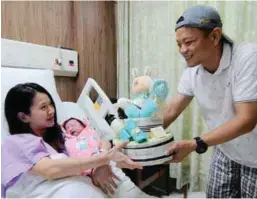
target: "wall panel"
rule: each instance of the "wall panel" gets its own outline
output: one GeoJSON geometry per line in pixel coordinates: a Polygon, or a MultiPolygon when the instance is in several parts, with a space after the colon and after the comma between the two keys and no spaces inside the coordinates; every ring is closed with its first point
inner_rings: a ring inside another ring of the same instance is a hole
{"type": "Polygon", "coordinates": [[[59,45],[66,47],[75,49],[79,55],[79,74],[76,79],[67,77],[56,77],[57,89],[63,101],[76,101],[88,77],[94,78],[104,90],[109,97],[116,97],[116,56],[114,6],[114,2],[99,2],[95,1],[91,2],[87,1],[78,2],[62,1],[64,2],[52,1],[41,1],[35,2],[25,1],[21,2],[17,1],[15,2],[1,2],[1,24],[2,38],[10,39],[51,46],[57,47],[59,45]]]}
{"type": "Polygon", "coordinates": [[[77,97],[82,89],[86,79],[89,77],[94,78],[107,94],[110,97],[116,97],[116,92],[117,88],[116,83],[116,49],[114,8],[115,4],[114,2],[104,2],[96,1],[92,2],[88,1],[81,1],[83,2],[76,1],[74,4],[74,21],[76,29],[74,33],[75,35],[75,43],[76,47],[80,53],[79,57],[80,71],[78,77],[76,86],[77,88],[77,97]]]}

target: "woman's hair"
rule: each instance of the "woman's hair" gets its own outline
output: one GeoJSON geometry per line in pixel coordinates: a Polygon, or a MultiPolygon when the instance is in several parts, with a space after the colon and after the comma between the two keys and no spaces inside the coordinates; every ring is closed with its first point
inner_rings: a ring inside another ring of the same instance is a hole
{"type": "Polygon", "coordinates": [[[22,112],[26,114],[30,114],[31,108],[33,104],[33,100],[37,92],[46,94],[49,98],[55,110],[54,117],[54,123],[55,123],[53,127],[46,128],[46,130],[43,135],[43,140],[49,144],[55,149],[59,152],[61,152],[65,149],[64,146],[64,140],[61,129],[57,122],[57,117],[55,104],[51,96],[47,90],[41,86],[35,83],[25,83],[23,84],[19,84],[10,89],[6,96],[5,103],[5,114],[9,128],[10,134],[15,135],[13,134],[18,134],[29,133],[34,134],[34,133],[28,124],[21,121],[18,117],[18,112],[22,112]]]}

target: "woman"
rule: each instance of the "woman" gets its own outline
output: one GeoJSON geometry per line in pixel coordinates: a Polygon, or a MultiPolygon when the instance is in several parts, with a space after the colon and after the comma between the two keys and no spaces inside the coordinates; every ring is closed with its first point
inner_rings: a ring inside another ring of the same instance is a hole
{"type": "MultiPolygon", "coordinates": [[[[50,94],[44,88],[37,84],[33,83],[28,83],[24,84],[20,84],[12,88],[8,93],[5,100],[5,114],[11,135],[2,143],[2,184],[7,197],[20,197],[24,198],[35,197],[66,197],[70,198],[89,197],[107,197],[100,189],[92,184],[90,177],[77,175],[86,169],[93,168],[92,177],[95,182],[99,182],[103,172],[108,171],[108,165],[111,160],[116,163],[117,167],[130,169],[141,168],[139,164],[135,163],[118,151],[127,144],[124,143],[96,156],[88,158],[69,158],[64,145],[64,140],[61,129],[57,122],[56,110],[54,102],[50,94]]],[[[138,196],[148,197],[138,190],[138,196]]],[[[116,186],[111,177],[109,184],[116,186]]]]}

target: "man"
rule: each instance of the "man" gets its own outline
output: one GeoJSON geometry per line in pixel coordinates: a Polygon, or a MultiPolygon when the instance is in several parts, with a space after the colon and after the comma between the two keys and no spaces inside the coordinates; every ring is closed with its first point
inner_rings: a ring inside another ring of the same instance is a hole
{"type": "Polygon", "coordinates": [[[208,146],[215,146],[213,157],[210,170],[207,188],[207,197],[216,197],[220,198],[237,197],[257,197],[257,85],[257,45],[250,44],[236,45],[225,35],[222,32],[222,23],[219,15],[217,11],[211,7],[199,5],[190,8],[179,18],[176,24],[176,38],[179,50],[188,65],[183,74],[178,87],[178,94],[171,99],[164,117],[164,127],[167,128],[181,113],[189,104],[194,96],[199,105],[204,119],[207,124],[209,132],[199,137],[189,140],[182,140],[177,142],[169,148],[169,153],[176,152],[171,162],[181,162],[185,156],[194,151],[200,154],[206,152],[208,146]]]}

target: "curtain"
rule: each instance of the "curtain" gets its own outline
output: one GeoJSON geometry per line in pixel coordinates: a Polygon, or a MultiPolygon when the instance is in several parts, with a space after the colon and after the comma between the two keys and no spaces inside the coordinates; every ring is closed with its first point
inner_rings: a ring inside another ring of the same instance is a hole
{"type": "MultiPolygon", "coordinates": [[[[131,97],[130,87],[133,80],[130,72],[131,68],[136,67],[142,72],[146,66],[158,71],[159,77],[167,80],[170,88],[169,98],[176,94],[179,81],[185,65],[184,61],[178,52],[175,37],[175,33],[174,29],[176,20],[181,16],[184,11],[191,6],[198,4],[203,4],[210,5],[216,8],[220,14],[223,21],[223,31],[233,39],[236,43],[243,42],[257,42],[257,22],[256,18],[257,2],[251,1],[170,1],[119,1],[117,5],[117,22],[118,70],[118,97],[131,97]]],[[[176,187],[179,189],[185,184],[190,183],[190,191],[204,191],[206,184],[212,151],[211,147],[204,156],[193,153],[186,158],[182,163],[174,164],[170,164],[170,176],[177,179],[176,187]]],[[[175,122],[167,130],[174,134],[175,140],[186,139],[190,139],[193,137],[198,136],[207,131],[207,129],[202,119],[201,114],[194,99],[191,104],[175,122]]]]}

